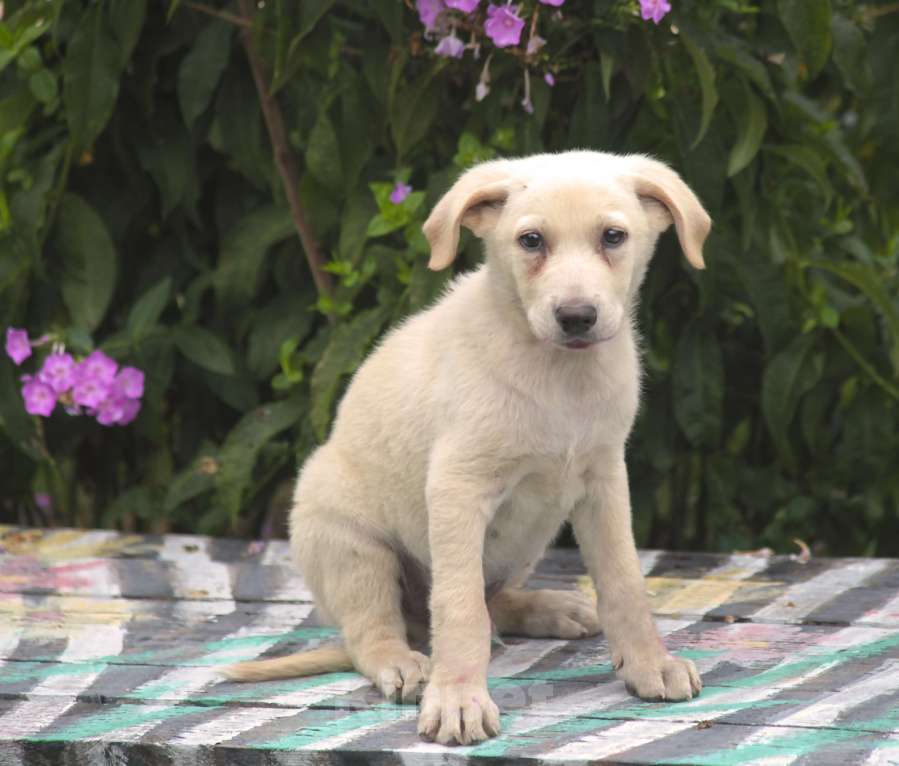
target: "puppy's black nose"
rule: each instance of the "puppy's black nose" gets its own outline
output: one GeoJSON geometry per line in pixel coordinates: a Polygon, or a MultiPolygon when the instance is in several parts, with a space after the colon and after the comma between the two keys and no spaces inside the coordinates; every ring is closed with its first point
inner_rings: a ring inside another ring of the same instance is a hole
{"type": "Polygon", "coordinates": [[[576,336],[586,334],[597,322],[597,309],[591,305],[584,304],[582,305],[563,305],[555,308],[555,317],[563,332],[567,335],[576,336]]]}

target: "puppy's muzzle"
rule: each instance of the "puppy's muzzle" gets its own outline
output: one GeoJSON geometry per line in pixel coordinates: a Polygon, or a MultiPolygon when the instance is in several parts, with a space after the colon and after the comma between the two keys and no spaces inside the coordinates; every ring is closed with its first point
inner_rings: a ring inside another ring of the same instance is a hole
{"type": "Polygon", "coordinates": [[[557,322],[565,336],[569,338],[577,338],[585,336],[595,325],[597,321],[597,310],[593,305],[585,304],[577,305],[562,305],[556,308],[554,314],[557,322]]]}

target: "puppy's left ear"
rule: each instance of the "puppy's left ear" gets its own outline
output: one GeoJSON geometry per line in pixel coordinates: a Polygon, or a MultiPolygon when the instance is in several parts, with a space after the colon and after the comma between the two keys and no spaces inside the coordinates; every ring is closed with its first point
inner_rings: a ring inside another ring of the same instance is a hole
{"type": "Polygon", "coordinates": [[[639,197],[658,203],[664,207],[664,211],[658,211],[663,217],[660,230],[666,229],[673,220],[681,247],[690,264],[699,270],[705,266],[701,250],[711,228],[711,219],[696,196],[679,175],[664,164],[648,157],[631,157],[635,191],[639,197]]]}
{"type": "Polygon", "coordinates": [[[431,247],[429,266],[432,270],[439,270],[449,266],[456,257],[460,234],[460,226],[466,226],[477,236],[481,237],[493,226],[510,189],[510,162],[506,160],[497,160],[478,165],[465,172],[438,202],[423,226],[423,231],[431,247]]]}

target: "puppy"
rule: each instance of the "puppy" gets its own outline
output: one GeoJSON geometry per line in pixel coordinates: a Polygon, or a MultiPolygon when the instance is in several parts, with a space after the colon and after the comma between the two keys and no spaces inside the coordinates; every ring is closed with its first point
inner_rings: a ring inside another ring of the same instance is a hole
{"type": "Polygon", "coordinates": [[[307,460],[298,478],[291,520],[291,549],[320,608],[340,629],[344,645],[230,667],[228,676],[245,681],[356,668],[390,697],[413,701],[423,684],[418,729],[423,737],[447,744],[477,743],[500,732],[499,713],[486,688],[492,623],[501,634],[572,639],[604,632],[617,673],[634,695],[647,700],[688,700],[701,691],[701,681],[693,662],[668,655],[652,622],[632,532],[624,447],[638,408],[640,369],[634,318],[638,292],[659,235],[673,222],[684,254],[694,267],[703,268],[702,247],[712,222],[696,197],[673,170],[651,158],[581,151],[483,163],[465,172],[435,207],[423,228],[431,247],[430,268],[444,269],[454,261],[462,225],[484,241],[487,263],[457,280],[437,304],[394,329],[358,370],[339,408],[330,439],[307,460]],[[524,582],[565,520],[570,520],[598,595],[597,605],[578,591],[523,590],[524,582]],[[431,630],[431,660],[409,646],[431,630]]]}

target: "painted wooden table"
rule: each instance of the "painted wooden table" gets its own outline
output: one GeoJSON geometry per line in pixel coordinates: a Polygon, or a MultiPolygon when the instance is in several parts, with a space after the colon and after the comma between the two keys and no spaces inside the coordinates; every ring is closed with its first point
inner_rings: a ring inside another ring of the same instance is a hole
{"type": "MultiPolygon", "coordinates": [[[[787,557],[693,555],[647,552],[640,554],[658,624],[673,652],[695,659],[706,681],[702,696],[689,703],[643,703],[628,696],[611,671],[605,641],[508,640],[494,648],[490,686],[503,715],[502,736],[475,747],[450,749],[420,741],[415,733],[416,707],[385,703],[362,677],[349,673],[245,685],[222,681],[215,669],[225,663],[291,651],[333,639],[334,631],[317,623],[303,580],[289,568],[285,542],[254,543],[183,536],[124,536],[102,531],[0,529],[0,764],[365,764],[452,764],[478,760],[551,763],[677,764],[899,764],[899,561],[850,559],[798,561],[787,557]]],[[[590,588],[576,552],[558,550],[542,563],[532,583],[544,587],[590,588]]]]}

